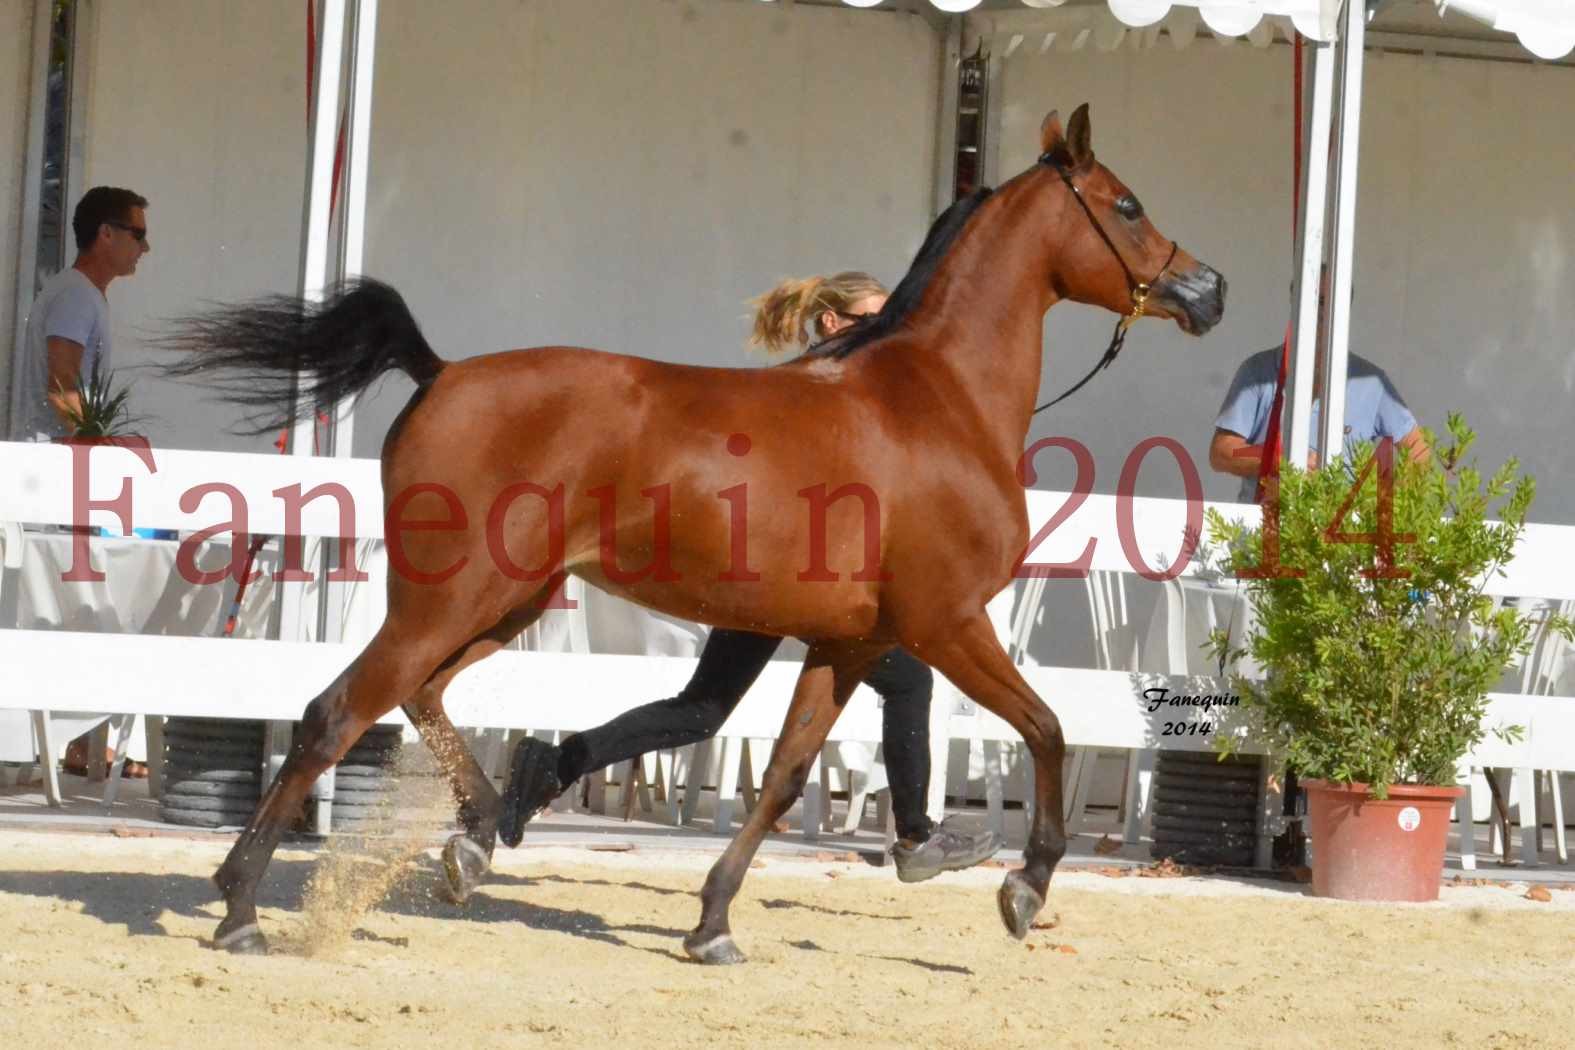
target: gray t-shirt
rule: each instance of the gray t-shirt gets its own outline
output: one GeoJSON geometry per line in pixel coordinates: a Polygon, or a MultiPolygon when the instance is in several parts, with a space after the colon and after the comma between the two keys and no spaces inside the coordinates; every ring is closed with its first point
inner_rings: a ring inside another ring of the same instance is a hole
{"type": "Polygon", "coordinates": [[[107,377],[111,347],[110,318],[106,298],[82,272],[71,266],[47,281],[35,301],[29,315],[19,373],[19,413],[13,428],[18,439],[39,440],[66,435],[66,427],[47,402],[49,375],[46,341],[51,338],[62,338],[84,346],[81,371],[84,381],[91,377],[95,364],[107,377]]]}
{"type": "MultiPolygon", "coordinates": [[[[1354,442],[1375,442],[1384,436],[1398,441],[1418,425],[1384,370],[1352,352],[1348,359],[1344,431],[1347,448],[1354,442]]],[[[1265,440],[1277,382],[1281,349],[1277,347],[1249,356],[1238,369],[1214,425],[1218,429],[1229,431],[1246,439],[1249,444],[1260,444],[1265,440]]],[[[1314,401],[1310,416],[1312,449],[1318,451],[1321,402],[1314,401]]],[[[1256,492],[1256,476],[1243,478],[1238,499],[1251,503],[1256,492]]]]}

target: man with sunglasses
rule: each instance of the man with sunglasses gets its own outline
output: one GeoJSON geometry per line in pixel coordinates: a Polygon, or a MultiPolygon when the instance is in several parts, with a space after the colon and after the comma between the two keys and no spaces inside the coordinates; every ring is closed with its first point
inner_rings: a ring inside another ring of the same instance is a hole
{"type": "Polygon", "coordinates": [[[101,186],[87,190],[73,212],[72,227],[79,252],[72,266],[46,281],[30,310],[18,379],[21,392],[19,418],[12,423],[16,436],[26,440],[45,440],[70,435],[81,412],[79,387],[97,373],[107,377],[112,339],[106,291],[112,280],[133,274],[141,257],[149,251],[146,217],[147,200],[131,190],[101,186]]]}
{"type": "MultiPolygon", "coordinates": [[[[71,266],[46,281],[30,309],[18,379],[20,416],[12,421],[13,436],[26,440],[44,441],[72,435],[82,414],[80,387],[96,374],[107,379],[112,339],[106,291],[112,280],[133,274],[141,257],[149,251],[145,211],[149,201],[131,190],[101,186],[87,190],[73,212],[72,226],[79,253],[71,266]]],[[[70,742],[66,748],[64,766],[68,773],[87,774],[92,734],[85,734],[70,742]]],[[[122,770],[125,777],[147,777],[146,765],[128,760],[122,770]]]]}

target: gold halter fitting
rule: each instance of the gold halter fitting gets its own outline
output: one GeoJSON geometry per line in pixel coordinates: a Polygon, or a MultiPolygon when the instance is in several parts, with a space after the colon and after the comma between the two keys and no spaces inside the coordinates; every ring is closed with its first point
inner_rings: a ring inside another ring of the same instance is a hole
{"type": "Polygon", "coordinates": [[[1151,293],[1151,285],[1147,283],[1136,283],[1131,292],[1132,308],[1127,315],[1121,318],[1119,325],[1123,332],[1137,320],[1145,315],[1148,299],[1151,293]]]}

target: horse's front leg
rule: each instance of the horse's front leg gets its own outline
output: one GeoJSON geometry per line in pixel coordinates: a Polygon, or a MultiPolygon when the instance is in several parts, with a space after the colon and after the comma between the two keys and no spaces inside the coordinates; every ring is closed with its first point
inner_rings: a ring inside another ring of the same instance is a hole
{"type": "Polygon", "coordinates": [[[1067,843],[1061,794],[1065,744],[1058,719],[1026,683],[1001,646],[988,617],[981,613],[952,634],[910,647],[974,701],[1002,718],[1021,734],[1035,761],[1035,810],[1023,868],[1009,872],[997,896],[1002,918],[1009,931],[1019,939],[1026,937],[1033,920],[1044,906],[1052,873],[1066,851],[1067,843]]]}
{"type": "Polygon", "coordinates": [[[764,778],[760,798],[745,824],[710,871],[702,891],[702,916],[699,924],[684,940],[684,949],[694,960],[707,964],[741,963],[747,959],[733,941],[727,912],[764,837],[800,795],[813,762],[848,698],[887,646],[864,643],[815,643],[810,649],[764,778]]]}

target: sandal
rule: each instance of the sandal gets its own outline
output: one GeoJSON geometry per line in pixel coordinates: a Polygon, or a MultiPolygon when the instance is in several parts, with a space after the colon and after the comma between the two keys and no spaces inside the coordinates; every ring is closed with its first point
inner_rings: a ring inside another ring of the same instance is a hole
{"type": "MultiPolygon", "coordinates": [[[[64,773],[86,778],[89,774],[84,747],[79,747],[74,740],[67,748],[61,767],[64,773]]],[[[146,779],[149,775],[148,767],[145,763],[127,758],[121,770],[122,779],[146,779]]],[[[114,750],[106,748],[105,760],[107,768],[113,768],[114,750]]]]}

